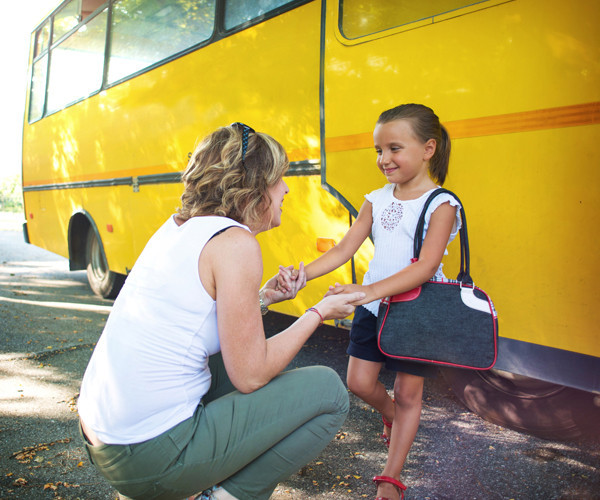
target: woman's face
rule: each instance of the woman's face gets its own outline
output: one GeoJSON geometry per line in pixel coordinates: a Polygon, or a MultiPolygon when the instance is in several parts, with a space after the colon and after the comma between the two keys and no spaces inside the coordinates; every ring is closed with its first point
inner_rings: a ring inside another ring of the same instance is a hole
{"type": "Polygon", "coordinates": [[[266,221],[268,225],[267,229],[270,229],[274,227],[278,227],[281,223],[282,205],[284,197],[289,191],[289,189],[282,177],[278,182],[268,189],[268,194],[271,204],[265,215],[271,219],[266,221]]]}

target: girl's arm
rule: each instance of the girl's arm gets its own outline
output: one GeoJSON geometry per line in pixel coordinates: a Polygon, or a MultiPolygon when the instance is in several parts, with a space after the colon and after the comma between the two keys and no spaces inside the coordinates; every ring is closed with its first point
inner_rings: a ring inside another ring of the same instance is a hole
{"type": "Polygon", "coordinates": [[[456,208],[447,203],[443,203],[432,213],[427,232],[423,244],[418,261],[387,278],[366,286],[354,285],[337,285],[329,291],[327,295],[360,291],[366,292],[365,298],[355,304],[365,304],[384,297],[405,292],[419,286],[434,276],[440,264],[456,219],[456,208]]]}
{"type": "MultiPolygon", "coordinates": [[[[342,239],[339,244],[335,246],[319,257],[304,267],[306,281],[311,280],[331,272],[350,260],[370,234],[372,226],[372,203],[366,200],[361,207],[357,218],[342,239]]],[[[278,284],[281,289],[288,290],[295,288],[297,292],[301,287],[293,287],[292,282],[295,277],[289,269],[280,267],[280,272],[278,276],[278,284]]]]}
{"type": "MultiPolygon", "coordinates": [[[[320,323],[320,316],[310,310],[284,331],[266,340],[258,302],[260,281],[262,277],[262,259],[259,244],[251,233],[242,228],[232,228],[210,240],[203,250],[199,260],[200,278],[205,289],[216,300],[218,329],[222,355],[228,375],[236,388],[245,393],[251,392],[263,386],[284,369],[298,352],[320,323]]],[[[361,298],[363,294],[351,293],[325,298],[315,306],[324,319],[343,318],[352,313],[355,308],[350,303],[361,298]]]]}

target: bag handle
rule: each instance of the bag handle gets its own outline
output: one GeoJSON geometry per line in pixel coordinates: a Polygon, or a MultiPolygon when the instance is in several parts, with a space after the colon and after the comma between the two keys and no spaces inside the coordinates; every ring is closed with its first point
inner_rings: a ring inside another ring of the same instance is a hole
{"type": "Polygon", "coordinates": [[[470,275],[470,257],[466,217],[463,205],[457,195],[447,189],[439,188],[433,191],[425,203],[417,224],[414,237],[413,252],[414,258],[418,260],[422,246],[424,237],[425,216],[428,208],[432,201],[439,195],[445,193],[453,197],[460,205],[461,227],[459,231],[460,237],[461,257],[460,271],[456,279],[464,284],[472,285],[473,281],[470,275]]]}

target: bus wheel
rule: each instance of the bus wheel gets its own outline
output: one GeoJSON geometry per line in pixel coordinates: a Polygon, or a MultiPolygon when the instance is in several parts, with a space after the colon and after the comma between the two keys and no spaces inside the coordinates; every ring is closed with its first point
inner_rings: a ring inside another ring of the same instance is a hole
{"type": "Polygon", "coordinates": [[[87,277],[91,288],[94,293],[102,297],[111,299],[116,298],[125,280],[125,276],[121,274],[110,271],[103,253],[100,242],[98,238],[93,230],[88,230],[86,249],[87,277]]]}
{"type": "Polygon", "coordinates": [[[600,419],[600,395],[514,374],[498,370],[482,371],[443,368],[442,372],[453,391],[463,404],[483,418],[495,424],[546,439],[559,440],[569,440],[599,433],[598,423],[600,419]]]}

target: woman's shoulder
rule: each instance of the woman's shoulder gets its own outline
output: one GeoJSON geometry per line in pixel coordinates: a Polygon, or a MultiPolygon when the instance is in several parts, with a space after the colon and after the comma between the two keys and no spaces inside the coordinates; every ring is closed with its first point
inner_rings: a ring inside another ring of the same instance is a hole
{"type": "Polygon", "coordinates": [[[185,223],[191,223],[190,225],[203,227],[209,230],[213,228],[220,228],[237,227],[242,228],[249,232],[251,232],[249,228],[243,224],[233,219],[227,217],[221,216],[205,215],[207,216],[198,216],[192,217],[185,223]]]}
{"type": "Polygon", "coordinates": [[[229,225],[225,224],[221,229],[215,232],[210,241],[214,246],[223,250],[230,248],[240,254],[244,254],[250,251],[255,251],[260,246],[256,238],[245,225],[237,223],[229,225]]]}
{"type": "Polygon", "coordinates": [[[237,226],[230,226],[216,233],[209,240],[204,247],[202,255],[204,254],[205,262],[211,262],[215,269],[220,269],[226,273],[235,272],[242,272],[243,269],[257,269],[261,266],[262,256],[260,245],[255,236],[243,227],[237,226]]]}
{"type": "Polygon", "coordinates": [[[259,281],[262,274],[262,254],[259,242],[253,234],[242,227],[232,226],[212,237],[203,250],[204,260],[221,278],[225,277],[227,280],[255,278],[259,281]]]}

